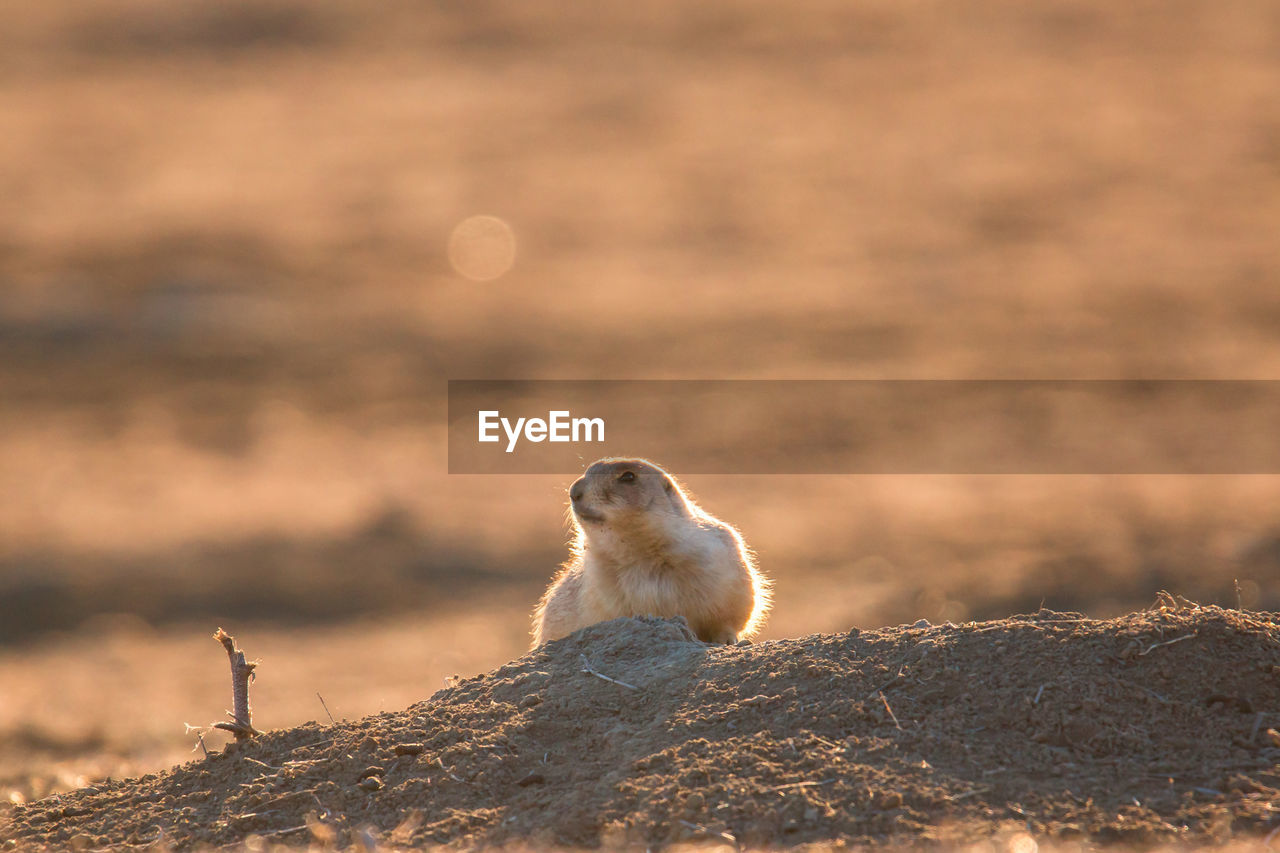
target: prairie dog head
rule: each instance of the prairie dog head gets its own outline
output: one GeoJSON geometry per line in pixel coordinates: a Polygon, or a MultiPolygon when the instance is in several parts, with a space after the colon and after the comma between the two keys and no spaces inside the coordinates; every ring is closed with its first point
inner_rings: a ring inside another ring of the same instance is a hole
{"type": "Polygon", "coordinates": [[[606,458],[593,463],[569,489],[571,513],[584,538],[594,541],[631,532],[659,532],[669,523],[691,518],[697,510],[666,471],[646,460],[635,458],[606,458]]]}

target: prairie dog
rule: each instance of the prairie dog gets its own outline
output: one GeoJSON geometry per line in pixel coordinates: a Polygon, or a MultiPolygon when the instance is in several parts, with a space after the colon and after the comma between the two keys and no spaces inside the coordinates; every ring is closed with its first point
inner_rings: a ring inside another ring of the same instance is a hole
{"type": "Polygon", "coordinates": [[[751,554],[736,529],[703,511],[668,473],[650,461],[634,458],[605,458],[594,463],[570,488],[570,514],[575,532],[570,555],[540,601],[534,613],[534,647],[592,624],[624,616],[684,617],[695,634],[706,643],[732,643],[759,631],[770,605],[770,583],[756,568],[751,554]]]}

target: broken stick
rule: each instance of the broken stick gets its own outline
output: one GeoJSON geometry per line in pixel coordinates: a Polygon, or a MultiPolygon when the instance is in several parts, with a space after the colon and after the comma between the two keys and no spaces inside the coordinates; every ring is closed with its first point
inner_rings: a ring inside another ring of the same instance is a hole
{"type": "Polygon", "coordinates": [[[238,741],[250,738],[260,733],[252,726],[249,699],[249,683],[256,667],[256,662],[246,662],[244,652],[236,647],[234,638],[219,627],[213,636],[223,645],[229,656],[231,668],[233,692],[233,712],[227,712],[234,722],[217,722],[213,727],[233,733],[238,741]]]}

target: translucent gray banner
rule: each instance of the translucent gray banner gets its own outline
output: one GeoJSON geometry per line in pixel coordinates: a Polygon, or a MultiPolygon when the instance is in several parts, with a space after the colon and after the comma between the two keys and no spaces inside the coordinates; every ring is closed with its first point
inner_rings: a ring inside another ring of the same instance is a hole
{"type": "Polygon", "coordinates": [[[1280,474],[1280,381],[1258,380],[772,380],[458,381],[448,383],[448,442],[450,474],[571,474],[603,456],[644,456],[682,474],[1280,474]]]}

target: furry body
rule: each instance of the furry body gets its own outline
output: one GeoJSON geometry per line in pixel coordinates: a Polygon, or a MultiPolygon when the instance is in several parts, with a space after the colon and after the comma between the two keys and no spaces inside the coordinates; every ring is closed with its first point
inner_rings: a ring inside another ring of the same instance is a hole
{"type": "Polygon", "coordinates": [[[756,568],[749,551],[736,529],[704,512],[663,469],[643,459],[606,459],[595,462],[571,488],[570,510],[576,534],[568,560],[545,593],[534,614],[534,646],[562,637],[588,625],[624,616],[684,617],[695,634],[705,642],[731,643],[757,632],[769,607],[769,584],[756,568]]]}

